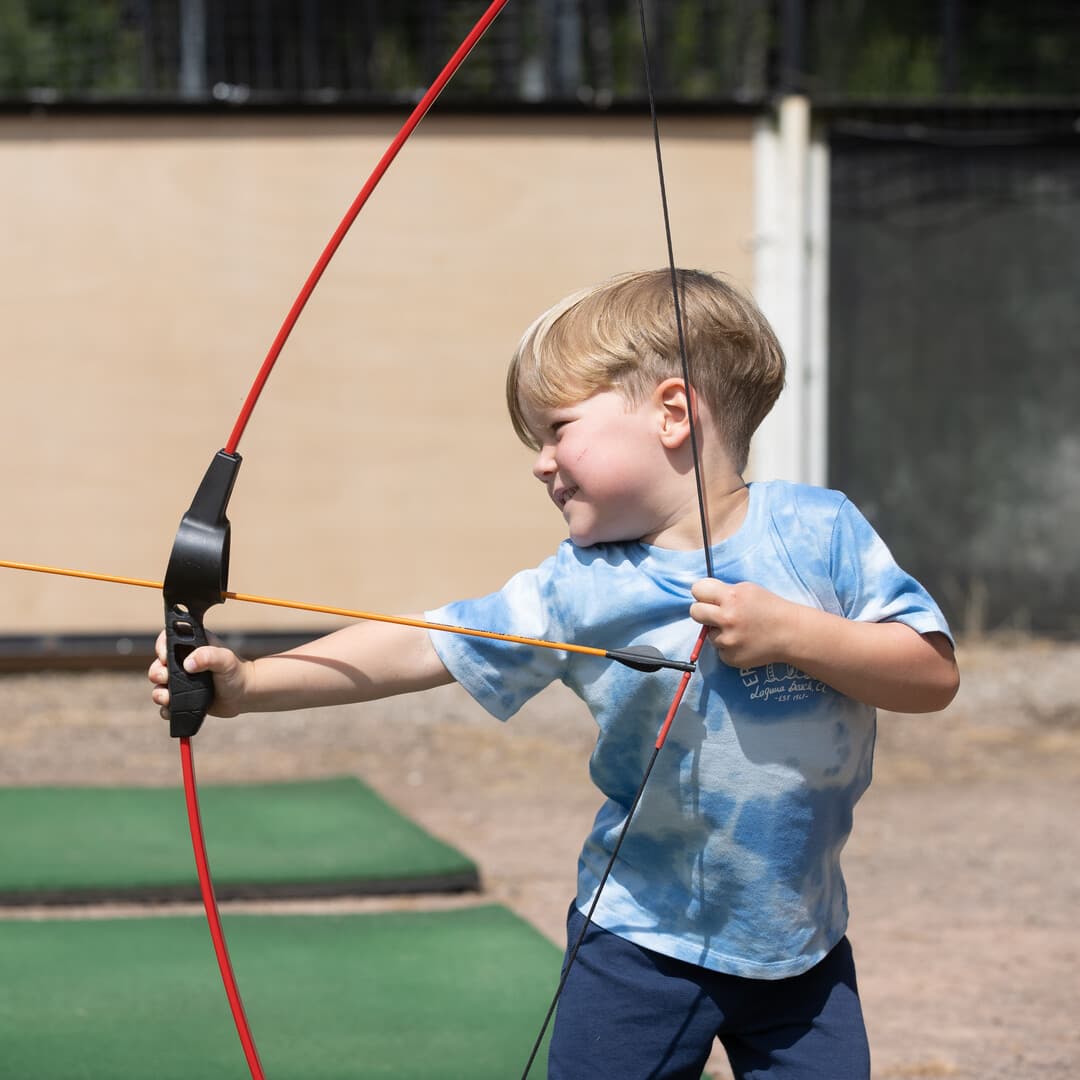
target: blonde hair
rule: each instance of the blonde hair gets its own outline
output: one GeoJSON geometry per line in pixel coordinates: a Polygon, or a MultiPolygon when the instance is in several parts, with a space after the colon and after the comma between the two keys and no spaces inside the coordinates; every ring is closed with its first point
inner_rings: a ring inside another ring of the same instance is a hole
{"type": "MultiPolygon", "coordinates": [[[[623,274],[568,296],[544,313],[527,329],[511,361],[506,384],[507,401],[514,430],[525,444],[537,449],[537,443],[524,418],[523,405],[549,408],[567,404],[605,390],[618,390],[632,403],[639,403],[664,379],[683,375],[670,269],[623,274]]],[[[696,270],[679,270],[676,275],[691,385],[707,405],[738,471],[745,468],[752,436],[777,399],[784,383],[785,359],[776,336],[752,300],[716,276],[696,270]]]]}

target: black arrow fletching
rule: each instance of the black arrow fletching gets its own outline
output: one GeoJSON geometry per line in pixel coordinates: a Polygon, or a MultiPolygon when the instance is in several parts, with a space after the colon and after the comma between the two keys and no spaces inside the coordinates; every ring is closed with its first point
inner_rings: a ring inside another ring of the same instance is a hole
{"type": "Polygon", "coordinates": [[[636,670],[648,673],[655,672],[665,668],[687,672],[696,671],[695,663],[669,659],[653,646],[642,645],[629,647],[625,649],[607,650],[604,655],[610,659],[636,670]]]}

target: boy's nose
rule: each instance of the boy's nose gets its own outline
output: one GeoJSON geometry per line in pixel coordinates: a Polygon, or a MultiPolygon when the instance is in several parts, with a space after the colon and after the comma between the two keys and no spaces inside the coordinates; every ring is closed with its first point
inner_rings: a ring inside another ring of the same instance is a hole
{"type": "Polygon", "coordinates": [[[549,443],[540,447],[532,467],[532,474],[544,483],[555,471],[554,449],[549,443]]]}

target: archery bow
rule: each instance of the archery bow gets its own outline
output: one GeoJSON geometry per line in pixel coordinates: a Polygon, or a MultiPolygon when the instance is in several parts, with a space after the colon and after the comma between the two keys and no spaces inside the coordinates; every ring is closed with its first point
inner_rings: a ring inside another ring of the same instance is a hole
{"type": "Polygon", "coordinates": [[[227,589],[230,525],[225,512],[239,465],[238,444],[272,369],[318,281],[360,211],[406,141],[508,0],[493,0],[409,116],[357,196],[313,268],[272,343],[239,414],[225,447],[214,457],[190,507],[182,519],[169,560],[164,585],[170,700],[181,704],[177,720],[170,719],[170,735],[179,739],[184,787],[196,866],[210,931],[230,1006],[253,1080],[263,1080],[263,1071],[243,1007],[221,926],[201,826],[191,738],[197,731],[213,696],[212,678],[205,672],[192,677],[183,670],[183,658],[206,640],[203,618],[208,607],[221,602],[227,589]]]}
{"type": "MultiPolygon", "coordinates": [[[[197,732],[213,697],[212,677],[207,672],[190,675],[183,669],[183,661],[192,650],[207,642],[203,620],[206,609],[226,599],[230,540],[227,507],[241,459],[236,449],[277,359],[320,278],[365,203],[403,145],[508,0],[495,0],[480,18],[395,137],[335,231],[289,311],[262,364],[224,448],[216,454],[177,533],[164,582],[171,736],[179,738],[187,805],[198,876],[215,951],[240,1039],[254,1080],[262,1080],[263,1072],[244,1012],[221,926],[200,821],[191,738],[197,732]]],[[[688,662],[669,661],[648,648],[600,651],[608,658],[646,672],[674,666],[683,672],[639,788],[589,910],[583,931],[571,954],[523,1074],[527,1076],[652,770],[692,675],[708,630],[703,626],[688,662]]],[[[654,96],[651,81],[644,0],[639,2],[645,69],[659,174],[681,360],[688,401],[690,397],[690,380],[670,228],[654,96]]],[[[709,577],[713,573],[694,418],[690,409],[690,435],[697,492],[709,577]]],[[[428,625],[431,629],[448,629],[494,637],[492,633],[428,625]]],[[[551,647],[561,646],[528,638],[526,643],[551,647]]]]}

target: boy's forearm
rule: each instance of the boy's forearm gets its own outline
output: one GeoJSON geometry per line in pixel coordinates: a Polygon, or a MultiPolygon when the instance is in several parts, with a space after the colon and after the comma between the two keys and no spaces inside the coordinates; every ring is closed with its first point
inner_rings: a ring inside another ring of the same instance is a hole
{"type": "Polygon", "coordinates": [[[899,622],[857,622],[807,607],[800,609],[785,658],[796,667],[849,697],[888,711],[913,713],[932,712],[945,708],[956,694],[959,678],[951,643],[943,633],[922,634],[899,622]]]}
{"type": "Polygon", "coordinates": [[[427,631],[387,624],[358,623],[289,651],[251,661],[244,700],[244,711],[281,711],[360,702],[433,688],[453,681],[431,644],[427,631]]]}

